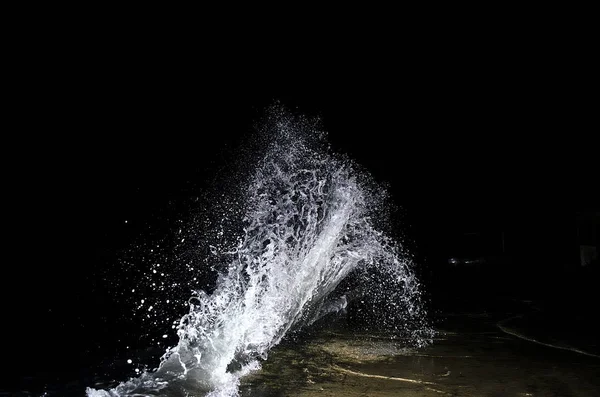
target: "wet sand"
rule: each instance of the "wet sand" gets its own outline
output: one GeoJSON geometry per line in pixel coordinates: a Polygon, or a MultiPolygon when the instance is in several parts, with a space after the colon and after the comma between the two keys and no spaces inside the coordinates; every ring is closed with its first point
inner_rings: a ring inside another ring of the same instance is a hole
{"type": "Polygon", "coordinates": [[[262,370],[244,379],[242,383],[242,396],[418,396],[463,396],[467,397],[551,396],[570,397],[597,396],[600,392],[600,357],[580,346],[573,349],[567,341],[554,340],[556,345],[539,341],[540,330],[530,325],[541,318],[539,314],[527,323],[528,313],[519,314],[517,308],[510,310],[482,312],[460,312],[448,314],[435,326],[438,332],[432,344],[422,349],[404,349],[401,343],[391,341],[388,336],[353,332],[342,326],[309,334],[303,342],[286,342],[276,347],[263,364],[262,370]]]}

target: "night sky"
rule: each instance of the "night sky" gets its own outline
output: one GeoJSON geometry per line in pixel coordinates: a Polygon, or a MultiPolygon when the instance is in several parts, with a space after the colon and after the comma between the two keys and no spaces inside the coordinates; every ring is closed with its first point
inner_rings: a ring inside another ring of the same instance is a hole
{"type": "MultiPolygon", "coordinates": [[[[486,230],[511,232],[522,243],[519,254],[548,258],[557,256],[551,251],[562,244],[560,261],[571,261],[573,217],[576,211],[598,207],[596,115],[588,95],[591,86],[586,69],[558,63],[551,55],[536,57],[526,52],[500,55],[491,51],[479,56],[451,55],[394,63],[386,59],[363,67],[342,63],[321,67],[306,60],[292,71],[271,63],[257,72],[243,66],[245,59],[223,71],[220,64],[198,70],[198,63],[150,62],[152,58],[119,66],[117,58],[67,69],[51,70],[34,81],[37,109],[24,115],[21,135],[3,149],[14,157],[9,174],[11,205],[5,209],[13,221],[8,231],[12,260],[6,254],[4,270],[17,276],[3,277],[9,314],[5,323],[19,364],[80,354],[87,340],[102,340],[99,335],[80,327],[80,323],[99,324],[120,306],[102,291],[101,270],[150,228],[161,231],[184,200],[215,181],[269,105],[276,101],[301,114],[320,117],[334,149],[346,153],[369,170],[377,181],[388,183],[409,240],[423,266],[435,267],[449,249],[447,235],[457,232],[486,230]],[[37,352],[37,346],[45,346],[40,358],[18,352],[37,352]],[[535,252],[524,249],[535,245],[535,252]]],[[[119,325],[108,326],[109,331],[119,332],[119,325]]]]}

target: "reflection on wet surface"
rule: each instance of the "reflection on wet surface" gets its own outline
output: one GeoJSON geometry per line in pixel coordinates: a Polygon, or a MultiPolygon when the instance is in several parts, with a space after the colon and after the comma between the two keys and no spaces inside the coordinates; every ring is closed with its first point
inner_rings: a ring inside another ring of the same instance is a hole
{"type": "Polygon", "coordinates": [[[350,332],[343,327],[320,331],[306,337],[303,342],[286,342],[274,349],[260,371],[242,380],[242,396],[479,396],[483,397],[520,396],[558,396],[562,397],[597,396],[600,390],[600,358],[536,343],[505,332],[498,325],[502,320],[511,317],[511,313],[457,313],[448,315],[437,325],[438,333],[432,345],[421,349],[409,349],[383,335],[350,332]]]}

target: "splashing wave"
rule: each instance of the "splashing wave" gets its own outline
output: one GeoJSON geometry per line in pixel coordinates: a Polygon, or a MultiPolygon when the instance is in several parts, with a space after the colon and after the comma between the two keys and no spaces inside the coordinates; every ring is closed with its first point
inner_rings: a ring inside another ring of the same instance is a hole
{"type": "Polygon", "coordinates": [[[156,371],[143,373],[109,390],[87,389],[87,396],[189,395],[193,393],[211,396],[237,396],[240,377],[260,368],[260,360],[266,360],[270,349],[276,345],[292,330],[311,325],[333,307],[327,299],[350,273],[364,277],[363,289],[377,283],[377,288],[365,293],[381,297],[379,310],[387,312],[383,321],[410,334],[412,343],[426,345],[429,331],[424,321],[425,315],[421,303],[419,285],[412,270],[412,264],[393,241],[374,228],[374,218],[383,204],[377,194],[384,194],[346,158],[329,153],[324,142],[325,134],[305,119],[294,117],[276,107],[263,128],[261,136],[269,138],[269,147],[247,188],[247,204],[240,237],[227,253],[230,260],[219,276],[214,290],[210,293],[200,290],[195,291],[189,301],[190,311],[181,318],[177,328],[178,344],[167,351],[156,371]]]}

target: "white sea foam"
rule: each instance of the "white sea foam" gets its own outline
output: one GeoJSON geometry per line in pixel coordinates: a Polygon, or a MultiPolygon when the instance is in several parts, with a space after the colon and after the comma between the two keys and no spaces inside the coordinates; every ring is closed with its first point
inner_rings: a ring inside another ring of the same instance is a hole
{"type": "Polygon", "coordinates": [[[363,277],[370,278],[374,274],[385,281],[388,290],[367,292],[385,298],[386,317],[407,320],[398,322],[396,326],[408,327],[412,324],[413,343],[426,344],[427,335],[420,298],[419,285],[413,274],[411,261],[403,256],[398,246],[374,227],[372,220],[375,206],[381,205],[364,173],[358,172],[349,160],[330,154],[322,144],[323,133],[314,129],[314,125],[291,116],[276,108],[263,133],[270,137],[269,148],[247,188],[247,203],[245,216],[240,221],[242,229],[241,237],[229,253],[231,260],[219,276],[215,289],[210,293],[196,290],[190,300],[190,310],[180,321],[177,330],[179,342],[164,355],[157,370],[143,373],[109,390],[87,389],[87,396],[187,395],[236,396],[241,377],[260,368],[260,362],[268,358],[268,353],[290,330],[309,325],[327,313],[345,309],[348,301],[345,295],[330,301],[325,300],[350,273],[363,271],[363,277]]]}

